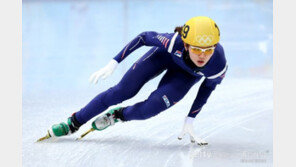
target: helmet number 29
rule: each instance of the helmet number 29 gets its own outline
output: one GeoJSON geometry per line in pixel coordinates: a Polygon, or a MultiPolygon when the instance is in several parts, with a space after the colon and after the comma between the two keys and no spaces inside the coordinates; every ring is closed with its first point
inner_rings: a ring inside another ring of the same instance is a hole
{"type": "Polygon", "coordinates": [[[190,28],[188,24],[187,26],[186,23],[183,27],[183,33],[182,34],[183,38],[186,38],[190,28]]]}

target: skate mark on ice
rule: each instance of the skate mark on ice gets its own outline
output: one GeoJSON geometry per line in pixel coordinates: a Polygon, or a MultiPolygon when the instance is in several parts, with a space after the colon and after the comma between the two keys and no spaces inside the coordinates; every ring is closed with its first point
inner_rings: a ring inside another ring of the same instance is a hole
{"type": "Polygon", "coordinates": [[[237,126],[246,131],[253,132],[256,130],[248,128],[247,128],[243,126],[237,126]]]}
{"type": "Polygon", "coordinates": [[[200,134],[200,136],[204,136],[204,135],[206,136],[202,138],[205,139],[215,134],[220,132],[220,131],[225,129],[229,129],[236,126],[241,124],[243,123],[259,117],[267,113],[265,112],[271,109],[263,109],[265,110],[260,110],[260,111],[249,114],[250,115],[242,116],[240,117],[235,120],[229,120],[224,123],[220,124],[219,124],[200,134]]]}

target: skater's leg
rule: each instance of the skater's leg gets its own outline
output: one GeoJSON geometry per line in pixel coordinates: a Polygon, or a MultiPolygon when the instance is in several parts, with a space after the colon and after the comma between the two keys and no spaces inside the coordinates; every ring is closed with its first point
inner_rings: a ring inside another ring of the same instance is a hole
{"type": "Polygon", "coordinates": [[[135,96],[143,85],[148,81],[154,77],[158,75],[165,70],[166,64],[162,61],[164,61],[163,51],[155,47],[149,51],[134,64],[126,73],[118,84],[99,94],[83,108],[75,114],[78,121],[83,124],[95,116],[106,110],[109,106],[115,105],[135,96]]]}
{"type": "Polygon", "coordinates": [[[122,115],[125,121],[134,120],[142,120],[147,119],[158,114],[163,111],[172,106],[184,97],[189,90],[200,78],[197,78],[185,73],[182,71],[178,71],[168,70],[162,79],[157,89],[153,92],[151,94],[148,99],[142,102],[136,104],[132,106],[127,107],[122,111],[122,115]]]}

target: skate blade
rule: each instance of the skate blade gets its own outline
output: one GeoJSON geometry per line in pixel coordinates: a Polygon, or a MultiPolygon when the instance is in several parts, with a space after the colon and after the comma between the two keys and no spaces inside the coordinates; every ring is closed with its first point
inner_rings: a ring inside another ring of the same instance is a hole
{"type": "Polygon", "coordinates": [[[204,143],[198,143],[199,146],[204,146],[209,144],[206,142],[204,143]]]}
{"type": "Polygon", "coordinates": [[[194,140],[191,140],[191,143],[197,143],[197,145],[202,146],[208,145],[208,143],[206,142],[198,142],[194,140]]]}
{"type": "Polygon", "coordinates": [[[78,138],[75,140],[80,140],[84,137],[91,132],[95,130],[96,129],[92,128],[90,129],[84,133],[78,138]]]}
{"type": "Polygon", "coordinates": [[[37,140],[36,142],[38,142],[51,138],[50,134],[48,132],[47,135],[37,140]]]}

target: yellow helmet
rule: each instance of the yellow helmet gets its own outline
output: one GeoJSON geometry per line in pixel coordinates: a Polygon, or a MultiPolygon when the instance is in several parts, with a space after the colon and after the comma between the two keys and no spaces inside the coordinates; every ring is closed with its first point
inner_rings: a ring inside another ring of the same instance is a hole
{"type": "Polygon", "coordinates": [[[188,20],[183,27],[181,37],[184,42],[188,44],[193,46],[206,47],[212,46],[218,43],[220,39],[220,32],[218,27],[214,21],[211,18],[203,16],[197,16],[199,17],[194,17],[188,20]]]}

